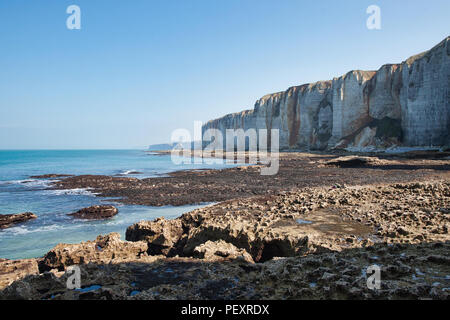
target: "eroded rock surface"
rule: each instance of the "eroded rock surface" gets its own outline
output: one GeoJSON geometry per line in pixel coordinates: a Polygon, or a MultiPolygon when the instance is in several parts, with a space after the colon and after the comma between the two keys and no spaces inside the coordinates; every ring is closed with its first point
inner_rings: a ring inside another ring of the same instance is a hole
{"type": "Polygon", "coordinates": [[[5,287],[9,285],[15,281],[23,278],[26,276],[34,274],[39,274],[38,264],[36,259],[12,260],[0,259],[0,290],[5,287]]]}
{"type": "Polygon", "coordinates": [[[171,220],[167,220],[164,218],[159,218],[154,221],[144,221],[133,225],[126,229],[126,240],[131,241],[146,241],[149,245],[149,254],[162,254],[166,255],[173,254],[173,250],[180,240],[183,233],[183,227],[182,223],[179,219],[171,220]]]}
{"type": "Polygon", "coordinates": [[[146,242],[127,242],[121,241],[119,233],[113,233],[103,236],[98,236],[95,241],[89,241],[78,244],[59,244],[45,255],[39,262],[40,271],[48,271],[53,269],[62,270],[69,266],[92,263],[101,264],[105,264],[113,262],[120,262],[126,260],[135,259],[139,257],[147,255],[148,246],[146,242]]]}
{"type": "Polygon", "coordinates": [[[450,243],[426,243],[414,245],[400,244],[376,244],[367,248],[346,249],[340,252],[321,253],[307,256],[276,259],[259,264],[251,264],[239,260],[215,262],[184,258],[170,258],[147,262],[134,261],[115,264],[100,265],[93,264],[81,265],[82,290],[70,290],[66,288],[67,273],[48,273],[32,275],[20,281],[15,282],[0,292],[0,299],[36,299],[69,300],[102,299],[115,300],[213,299],[240,300],[267,299],[438,299],[445,300],[449,298],[449,266],[448,255],[450,243]],[[369,289],[367,285],[367,268],[375,264],[381,268],[381,288],[376,290],[369,289]]]}
{"type": "Polygon", "coordinates": [[[240,249],[231,244],[221,240],[218,241],[208,241],[196,247],[193,252],[194,257],[211,261],[216,261],[231,260],[240,259],[252,263],[254,262],[252,258],[244,249],[240,249]]]}
{"type": "Polygon", "coordinates": [[[328,188],[309,188],[281,193],[277,195],[233,200],[196,210],[173,220],[158,219],[152,222],[142,222],[129,227],[126,237],[134,242],[122,242],[118,234],[99,236],[96,240],[72,245],[59,244],[43,258],[38,260],[0,261],[0,274],[7,274],[2,283],[6,288],[0,292],[0,299],[448,299],[450,264],[448,254],[450,247],[449,225],[450,221],[450,183],[446,181],[372,186],[358,186],[334,185],[328,188]],[[82,290],[66,289],[67,267],[75,264],[81,267],[82,290]],[[367,287],[367,268],[374,265],[381,267],[381,288],[373,291],[367,287]],[[29,263],[32,267],[9,276],[14,267],[29,263]],[[152,255],[156,247],[161,255],[152,255]],[[40,275],[35,273],[38,262],[40,275]]]}
{"type": "Polygon", "coordinates": [[[198,248],[209,241],[224,242],[247,251],[255,261],[266,261],[276,257],[286,257],[328,251],[339,251],[345,248],[369,246],[377,242],[418,243],[422,241],[450,241],[448,232],[450,217],[446,213],[450,204],[450,185],[446,182],[398,184],[388,186],[366,187],[347,187],[343,185],[336,185],[330,188],[314,188],[283,193],[277,196],[251,198],[230,201],[191,212],[169,222],[160,218],[154,222],[141,222],[127,229],[127,240],[141,240],[148,241],[150,247],[164,245],[164,252],[157,251],[170,257],[177,255],[193,256],[198,248]]]}

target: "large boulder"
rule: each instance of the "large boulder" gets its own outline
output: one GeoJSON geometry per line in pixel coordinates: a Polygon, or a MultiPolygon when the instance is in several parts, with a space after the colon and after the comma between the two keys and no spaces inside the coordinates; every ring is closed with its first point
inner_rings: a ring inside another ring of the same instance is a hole
{"type": "Polygon", "coordinates": [[[79,219],[85,219],[94,220],[107,219],[112,217],[118,214],[118,210],[116,207],[109,205],[105,206],[95,205],[97,206],[93,206],[86,208],[82,209],[74,213],[69,214],[69,215],[79,219]]]}
{"type": "Polygon", "coordinates": [[[253,259],[249,253],[245,249],[240,249],[233,245],[222,240],[218,241],[208,241],[205,243],[198,246],[194,249],[194,257],[210,261],[233,260],[239,259],[247,262],[254,263],[253,259]]]}
{"type": "Polygon", "coordinates": [[[175,246],[180,240],[183,234],[183,228],[182,223],[179,219],[171,220],[167,220],[164,218],[159,218],[153,221],[143,221],[135,224],[127,228],[126,235],[126,241],[147,241],[149,248],[149,254],[162,254],[167,256],[173,254],[173,250],[176,249],[175,246]]]}
{"type": "Polygon", "coordinates": [[[89,241],[78,244],[59,244],[46,254],[40,262],[40,267],[41,271],[48,271],[53,269],[64,270],[69,266],[83,264],[94,263],[99,264],[118,263],[135,259],[147,254],[148,245],[144,242],[127,242],[120,240],[120,235],[117,233],[110,233],[112,234],[98,236],[95,241],[89,241]]]}
{"type": "Polygon", "coordinates": [[[16,224],[26,222],[26,221],[36,219],[37,217],[36,215],[30,212],[25,212],[27,213],[14,214],[10,214],[4,215],[0,214],[0,229],[5,229],[13,226],[16,224]]]}

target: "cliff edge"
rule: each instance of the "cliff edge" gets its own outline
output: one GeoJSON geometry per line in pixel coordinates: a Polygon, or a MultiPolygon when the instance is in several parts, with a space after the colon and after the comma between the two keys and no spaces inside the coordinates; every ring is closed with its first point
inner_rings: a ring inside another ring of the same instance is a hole
{"type": "Polygon", "coordinates": [[[377,71],[351,71],[344,75],[329,81],[324,81],[292,87],[283,92],[267,95],[256,101],[254,109],[232,114],[208,122],[202,127],[203,132],[209,129],[219,129],[225,138],[226,129],[279,129],[280,141],[280,148],[284,150],[321,150],[339,148],[362,149],[373,148],[382,149],[394,146],[409,146],[413,147],[444,146],[450,145],[450,58],[449,36],[432,49],[412,57],[399,64],[386,64],[377,71]]]}

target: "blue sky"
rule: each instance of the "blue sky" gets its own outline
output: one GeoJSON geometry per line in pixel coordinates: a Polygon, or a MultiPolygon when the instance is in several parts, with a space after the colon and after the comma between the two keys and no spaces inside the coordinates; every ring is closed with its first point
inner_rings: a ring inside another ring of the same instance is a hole
{"type": "Polygon", "coordinates": [[[229,113],[253,108],[255,100],[266,94],[284,90],[291,86],[333,78],[353,69],[376,70],[383,64],[400,62],[412,55],[429,49],[450,34],[450,0],[383,0],[308,1],[294,0],[113,0],[1,0],[0,6],[0,149],[134,148],[169,141],[171,132],[178,128],[192,129],[194,120],[206,121],[229,113]],[[67,30],[66,25],[66,8],[73,3],[81,7],[81,30],[67,30]],[[366,8],[373,3],[381,7],[382,30],[368,30],[366,8]]]}

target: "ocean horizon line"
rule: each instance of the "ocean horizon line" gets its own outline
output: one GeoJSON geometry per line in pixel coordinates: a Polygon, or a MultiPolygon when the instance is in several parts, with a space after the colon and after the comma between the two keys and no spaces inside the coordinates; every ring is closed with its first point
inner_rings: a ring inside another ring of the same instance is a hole
{"type": "Polygon", "coordinates": [[[149,149],[147,148],[60,148],[53,148],[33,149],[22,148],[18,149],[0,149],[0,153],[2,151],[137,151],[141,150],[145,151],[149,149]]]}

